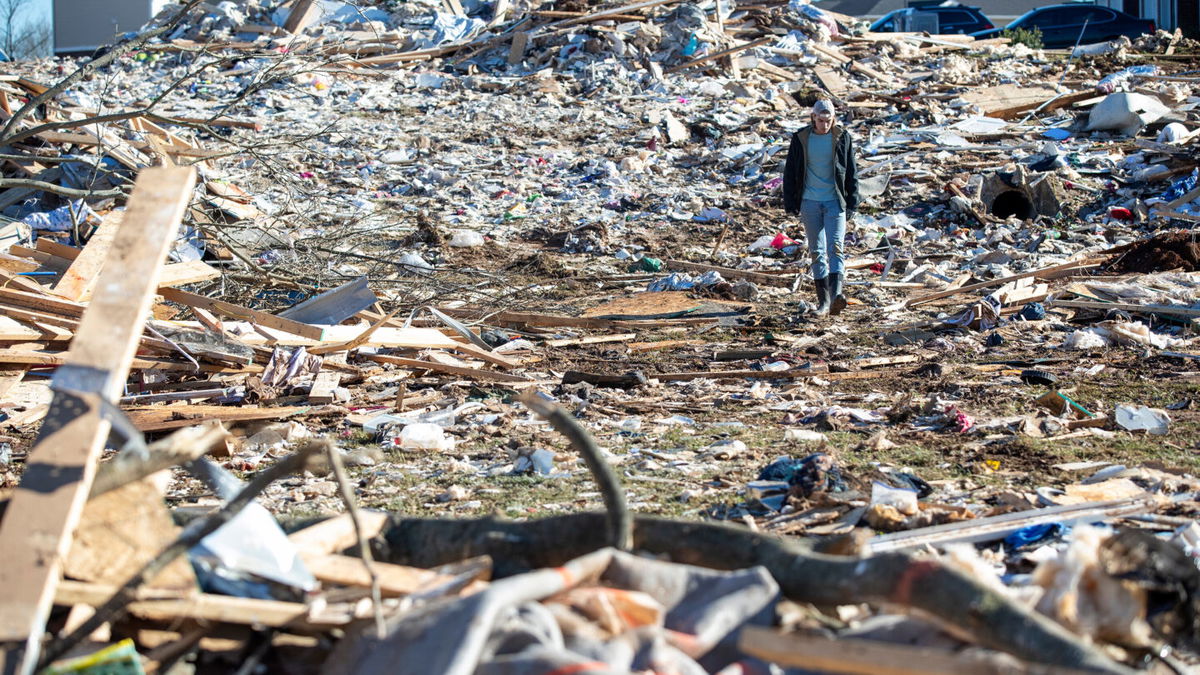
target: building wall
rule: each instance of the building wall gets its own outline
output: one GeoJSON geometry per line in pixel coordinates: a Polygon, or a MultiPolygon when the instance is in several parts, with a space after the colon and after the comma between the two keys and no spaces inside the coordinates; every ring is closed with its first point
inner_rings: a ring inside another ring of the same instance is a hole
{"type": "Polygon", "coordinates": [[[54,53],[90,51],[110,42],[121,33],[137,30],[153,16],[153,12],[163,4],[162,0],[53,0],[54,53]]]}

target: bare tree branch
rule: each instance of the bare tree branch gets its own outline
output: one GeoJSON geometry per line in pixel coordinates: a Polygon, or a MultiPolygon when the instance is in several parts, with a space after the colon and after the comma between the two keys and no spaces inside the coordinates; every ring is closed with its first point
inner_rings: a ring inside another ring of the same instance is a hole
{"type": "Polygon", "coordinates": [[[163,25],[116,44],[105,54],[84,64],[72,73],[30,100],[12,115],[0,132],[0,145],[6,145],[10,143],[9,139],[17,125],[35,109],[43,105],[82,79],[88,74],[114,61],[122,54],[131,49],[136,49],[155,37],[171,31],[196,6],[203,0],[189,0],[178,13],[163,25]]]}

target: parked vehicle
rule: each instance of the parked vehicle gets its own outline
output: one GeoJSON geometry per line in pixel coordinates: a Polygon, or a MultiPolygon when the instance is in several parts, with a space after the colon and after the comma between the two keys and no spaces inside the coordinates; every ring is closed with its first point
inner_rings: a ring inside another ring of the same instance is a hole
{"type": "Polygon", "coordinates": [[[1035,28],[1041,31],[1043,46],[1047,48],[1068,48],[1078,44],[1087,44],[1110,41],[1124,35],[1132,39],[1146,33],[1154,34],[1157,25],[1152,21],[1138,18],[1114,9],[1090,4],[1076,3],[1047,6],[1029,11],[1005,27],[978,31],[970,34],[978,39],[999,37],[1002,31],[1021,28],[1028,30],[1035,28]]]}
{"type": "Polygon", "coordinates": [[[887,13],[871,25],[870,30],[874,32],[926,32],[932,34],[966,34],[995,27],[993,23],[978,7],[962,5],[955,2],[912,2],[910,6],[887,13]]]}

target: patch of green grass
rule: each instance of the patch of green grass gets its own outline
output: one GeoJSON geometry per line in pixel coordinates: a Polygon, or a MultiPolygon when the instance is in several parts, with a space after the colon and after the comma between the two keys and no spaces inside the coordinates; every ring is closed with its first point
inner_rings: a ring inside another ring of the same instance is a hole
{"type": "Polygon", "coordinates": [[[1006,29],[1000,33],[1000,37],[1004,37],[1010,40],[1012,45],[1023,44],[1032,49],[1039,49],[1043,48],[1043,35],[1039,28],[1035,27],[1029,29],[1022,28],[1006,29]]]}

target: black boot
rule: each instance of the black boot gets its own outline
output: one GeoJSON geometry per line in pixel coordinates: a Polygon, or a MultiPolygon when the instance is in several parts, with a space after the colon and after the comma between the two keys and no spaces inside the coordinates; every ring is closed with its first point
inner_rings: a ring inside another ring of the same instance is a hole
{"type": "Polygon", "coordinates": [[[827,279],[827,296],[829,299],[829,313],[833,315],[840,314],[848,304],[843,294],[843,273],[830,273],[827,279]]]}
{"type": "Polygon", "coordinates": [[[829,313],[830,309],[831,297],[829,291],[828,278],[813,279],[818,303],[814,311],[815,315],[825,315],[829,313]]]}

